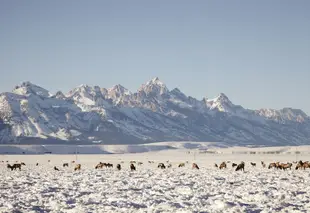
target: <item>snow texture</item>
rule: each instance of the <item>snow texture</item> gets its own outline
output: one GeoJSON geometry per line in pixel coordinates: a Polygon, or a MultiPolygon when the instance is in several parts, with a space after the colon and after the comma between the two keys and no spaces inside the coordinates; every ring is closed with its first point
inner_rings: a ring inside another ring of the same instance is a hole
{"type": "MultiPolygon", "coordinates": [[[[231,151],[241,152],[251,149],[261,149],[257,148],[236,147],[232,148],[215,148],[227,151],[222,153],[207,153],[197,149],[185,149],[183,144],[169,143],[180,148],[145,153],[131,154],[85,155],[1,155],[0,160],[8,163],[23,162],[27,165],[20,171],[9,171],[6,167],[6,163],[0,163],[1,178],[0,183],[0,212],[306,212],[310,210],[310,178],[308,170],[287,170],[287,171],[262,168],[259,161],[263,160],[266,164],[277,161],[284,162],[306,159],[308,155],[301,154],[297,155],[285,152],[277,155],[267,154],[232,154],[231,151]],[[232,162],[238,163],[242,161],[246,162],[245,171],[237,172],[230,167],[232,162]],[[93,169],[98,162],[113,163],[115,168],[93,169]],[[220,170],[214,167],[214,163],[219,164],[223,161],[230,161],[227,169],[220,170]],[[129,165],[132,160],[144,163],[140,165],[136,164],[137,171],[129,171],[129,165]],[[157,168],[157,164],[161,162],[168,165],[167,160],[173,167],[164,170],[157,168]],[[81,171],[73,171],[74,165],[79,162],[82,166],[81,171]],[[194,170],[190,167],[192,162],[197,163],[201,170],[194,170]],[[122,170],[118,171],[115,167],[116,162],[122,165],[122,170]],[[186,167],[178,168],[178,164],[184,162],[186,167]],[[254,162],[258,165],[254,167],[250,166],[250,162],[254,162]],[[62,167],[62,163],[69,163],[69,167],[62,167]],[[57,166],[60,171],[54,171],[53,166],[57,166]],[[74,159],[76,163],[71,163],[74,159]]],[[[276,148],[261,148],[272,153],[276,148]]],[[[184,145],[194,147],[195,143],[184,145]]],[[[304,152],[309,148],[303,147],[304,152]]]]}

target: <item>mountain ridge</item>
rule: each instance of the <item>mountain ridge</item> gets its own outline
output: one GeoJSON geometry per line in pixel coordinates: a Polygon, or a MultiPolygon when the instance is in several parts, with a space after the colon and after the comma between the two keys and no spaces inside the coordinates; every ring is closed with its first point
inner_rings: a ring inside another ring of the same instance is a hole
{"type": "Polygon", "coordinates": [[[310,143],[310,117],[300,109],[284,108],[279,110],[271,109],[250,110],[234,104],[223,92],[213,99],[204,98],[201,100],[185,95],[178,87],[171,90],[157,77],[141,85],[137,91],[133,93],[120,84],[108,89],[84,84],[72,89],[67,94],[60,91],[53,95],[47,90],[28,81],[16,86],[11,92],[0,93],[0,143],[21,143],[31,138],[42,139],[42,142],[49,140],[59,140],[70,143],[140,143],[171,140],[182,141],[191,140],[228,142],[233,144],[297,145],[310,143]]]}

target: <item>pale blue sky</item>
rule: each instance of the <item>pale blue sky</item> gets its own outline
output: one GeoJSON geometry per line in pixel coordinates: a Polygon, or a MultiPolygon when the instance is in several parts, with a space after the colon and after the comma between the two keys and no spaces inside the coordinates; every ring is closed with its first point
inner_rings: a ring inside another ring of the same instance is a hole
{"type": "Polygon", "coordinates": [[[301,108],[310,115],[310,0],[262,0],[252,1],[244,0],[210,1],[204,0],[186,1],[180,0],[134,1],[100,0],[83,1],[73,0],[33,1],[1,0],[0,5],[0,92],[11,91],[13,87],[23,81],[30,81],[54,92],[60,90],[65,92],[81,84],[97,85],[108,88],[119,83],[134,92],[143,83],[157,76],[171,89],[178,87],[186,94],[201,99],[205,96],[212,98],[221,92],[225,93],[234,103],[242,105],[247,108],[277,108],[288,107],[301,108]]]}

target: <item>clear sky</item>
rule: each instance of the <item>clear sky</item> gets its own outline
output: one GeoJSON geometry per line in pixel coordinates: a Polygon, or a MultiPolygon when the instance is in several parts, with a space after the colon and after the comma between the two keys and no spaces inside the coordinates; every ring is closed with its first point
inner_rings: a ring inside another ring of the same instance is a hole
{"type": "Polygon", "coordinates": [[[201,99],[206,96],[212,98],[221,92],[225,93],[235,104],[239,104],[247,108],[275,108],[290,107],[299,108],[310,114],[310,0],[253,0],[215,1],[201,0],[170,0],[142,1],[97,0],[85,1],[73,0],[33,1],[1,0],[0,5],[0,92],[11,91],[13,87],[23,81],[30,81],[54,92],[61,89],[64,93],[81,84],[97,85],[108,88],[119,83],[133,92],[143,83],[157,76],[171,89],[178,87],[186,94],[201,99]]]}

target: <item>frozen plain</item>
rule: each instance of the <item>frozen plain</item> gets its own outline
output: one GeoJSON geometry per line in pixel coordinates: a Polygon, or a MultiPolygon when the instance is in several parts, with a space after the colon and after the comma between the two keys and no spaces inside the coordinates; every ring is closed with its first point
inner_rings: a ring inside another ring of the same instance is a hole
{"type": "Polygon", "coordinates": [[[281,154],[242,154],[247,148],[218,148],[216,153],[203,153],[194,149],[185,149],[180,145],[180,149],[166,150],[137,153],[90,155],[0,155],[0,212],[154,212],[310,212],[310,170],[301,171],[293,169],[285,171],[263,168],[259,161],[263,160],[267,165],[271,162],[292,162],[298,160],[310,160],[309,147],[298,148],[305,150],[298,155],[292,153],[293,148],[261,148],[265,150],[282,150],[281,154]],[[228,162],[228,169],[220,170],[214,167],[214,163],[220,164],[223,160],[238,163],[245,161],[245,172],[235,172],[228,162]],[[95,165],[100,161],[116,164],[121,162],[122,170],[118,172],[115,168],[94,169],[95,165]],[[9,171],[6,167],[6,161],[12,164],[16,161],[25,162],[26,166],[20,171],[9,171]],[[144,163],[140,165],[136,165],[137,171],[130,172],[128,163],[133,160],[144,163]],[[162,170],[156,167],[159,162],[167,164],[166,160],[172,164],[172,168],[162,170]],[[81,171],[73,172],[73,160],[83,165],[81,171]],[[201,170],[193,170],[190,165],[194,162],[198,164],[201,170]],[[189,161],[184,168],[178,168],[178,163],[189,161]],[[69,163],[69,167],[63,168],[62,163],[69,163]],[[255,162],[258,166],[252,167],[249,162],[255,162]],[[61,171],[53,171],[54,166],[58,167],[61,171]],[[147,163],[152,160],[156,163],[147,163]],[[39,166],[34,165],[39,162],[39,166]]]}

